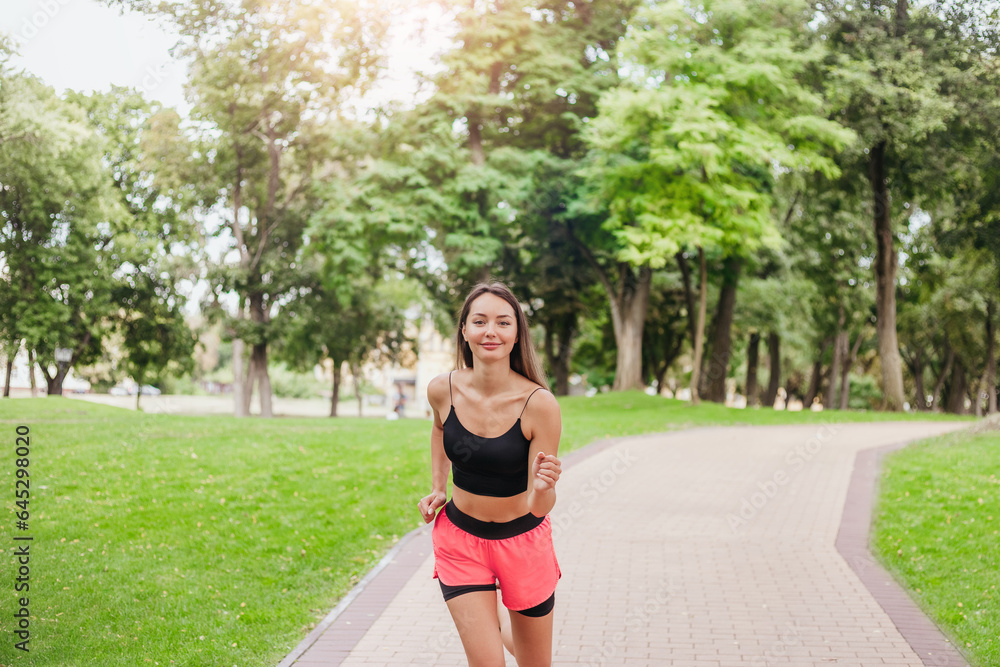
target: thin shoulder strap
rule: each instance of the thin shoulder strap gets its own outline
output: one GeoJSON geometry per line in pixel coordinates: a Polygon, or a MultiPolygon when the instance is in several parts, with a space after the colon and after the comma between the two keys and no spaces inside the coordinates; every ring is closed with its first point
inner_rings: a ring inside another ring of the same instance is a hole
{"type": "Polygon", "coordinates": [[[519,414],[519,420],[523,414],[523,413],[526,408],[528,402],[533,394],[540,389],[542,389],[542,387],[537,387],[529,396],[525,403],[524,407],[522,408],[522,412],[520,416],[519,414]]]}
{"type": "Polygon", "coordinates": [[[451,404],[453,407],[453,396],[452,389],[451,378],[453,371],[449,373],[449,389],[451,404]]]}

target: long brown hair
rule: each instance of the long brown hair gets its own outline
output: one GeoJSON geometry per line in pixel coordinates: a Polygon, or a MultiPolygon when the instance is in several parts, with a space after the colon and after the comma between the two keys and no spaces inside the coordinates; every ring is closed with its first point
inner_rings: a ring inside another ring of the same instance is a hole
{"type": "Polygon", "coordinates": [[[458,330],[456,336],[456,369],[473,366],[474,358],[469,344],[464,340],[461,330],[466,321],[473,301],[483,294],[490,293],[507,301],[513,308],[517,326],[518,340],[511,349],[510,362],[511,369],[548,390],[548,384],[540,362],[531,341],[527,319],[517,299],[505,284],[498,282],[487,283],[481,282],[475,285],[465,299],[458,321],[458,330]]]}

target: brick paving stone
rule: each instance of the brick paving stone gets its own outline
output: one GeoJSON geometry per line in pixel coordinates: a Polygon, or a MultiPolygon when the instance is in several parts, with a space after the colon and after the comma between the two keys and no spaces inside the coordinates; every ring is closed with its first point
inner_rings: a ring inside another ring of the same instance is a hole
{"type": "MultiPolygon", "coordinates": [[[[671,665],[677,667],[763,667],[767,665],[890,665],[913,667],[943,663],[940,656],[917,655],[924,635],[904,637],[880,602],[893,612],[894,606],[874,596],[865,578],[881,569],[864,551],[840,553],[845,534],[868,524],[847,500],[857,455],[864,451],[940,434],[966,426],[959,423],[898,422],[871,424],[704,428],[603,441],[564,457],[564,472],[552,516],[553,538],[563,575],[556,592],[553,665],[671,665]]],[[[462,645],[432,573],[429,525],[412,533],[354,601],[323,624],[303,649],[287,658],[281,666],[313,667],[321,650],[327,665],[409,664],[442,667],[466,664],[462,645]]],[[[509,654],[506,665],[517,665],[509,654]]]]}

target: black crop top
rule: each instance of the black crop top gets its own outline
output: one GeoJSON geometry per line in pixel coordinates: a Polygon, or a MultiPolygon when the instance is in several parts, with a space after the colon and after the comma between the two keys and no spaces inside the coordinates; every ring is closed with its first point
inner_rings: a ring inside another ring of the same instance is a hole
{"type": "MultiPolygon", "coordinates": [[[[452,462],[453,480],[456,487],[478,495],[498,497],[510,497],[526,491],[528,480],[528,458],[530,442],[521,431],[521,415],[508,431],[499,437],[487,438],[472,433],[463,426],[456,415],[451,392],[451,374],[449,374],[449,389],[452,397],[451,410],[443,425],[443,440],[445,453],[452,462]]],[[[527,405],[526,399],[522,414],[527,405]]]]}

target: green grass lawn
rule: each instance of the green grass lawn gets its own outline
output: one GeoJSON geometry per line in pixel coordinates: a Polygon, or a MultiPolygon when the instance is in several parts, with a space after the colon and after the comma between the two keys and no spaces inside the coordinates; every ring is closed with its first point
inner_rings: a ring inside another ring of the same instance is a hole
{"type": "MultiPolygon", "coordinates": [[[[0,564],[5,575],[0,613],[0,665],[136,665],[275,666],[402,535],[422,524],[415,503],[430,490],[428,420],[340,419],[244,419],[145,414],[61,398],[0,400],[0,427],[6,455],[0,463],[6,517],[0,524],[0,564]],[[15,534],[32,536],[30,570],[31,653],[14,650],[12,634],[16,595],[13,589],[15,534]],[[27,532],[15,529],[15,426],[30,427],[30,518],[27,532]]],[[[913,415],[727,409],[710,403],[698,407],[634,391],[561,400],[564,432],[559,452],[567,453],[599,438],[715,424],[768,424],[913,419],[913,415]]]]}
{"type": "Polygon", "coordinates": [[[894,453],[885,460],[875,519],[873,550],[890,571],[906,586],[918,603],[966,654],[972,664],[984,667],[1000,664],[1000,548],[1000,432],[973,435],[958,433],[935,438],[894,453]]]}

